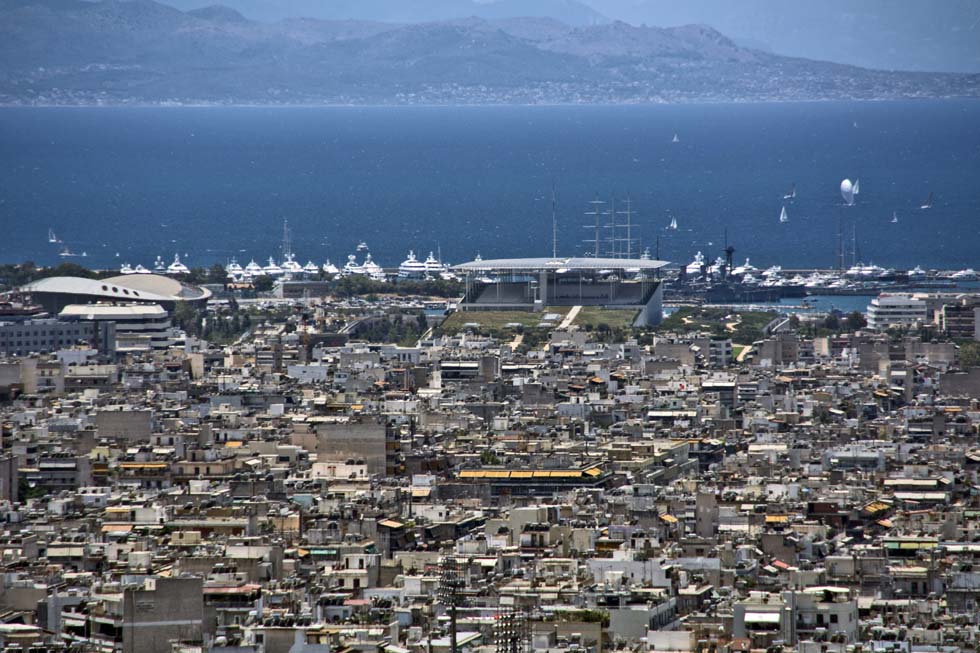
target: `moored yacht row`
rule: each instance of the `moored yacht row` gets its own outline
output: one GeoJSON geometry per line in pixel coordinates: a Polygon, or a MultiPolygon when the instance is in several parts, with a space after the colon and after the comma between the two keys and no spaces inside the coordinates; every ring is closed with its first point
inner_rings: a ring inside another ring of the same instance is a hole
{"type": "MultiPolygon", "coordinates": [[[[261,265],[253,259],[244,266],[234,258],[224,267],[228,281],[248,282],[261,277],[291,279],[314,278],[322,275],[331,278],[354,276],[363,276],[379,281],[386,281],[389,276],[368,251],[359,263],[357,254],[349,255],[345,264],[340,269],[328,259],[322,266],[310,261],[303,265],[296,261],[292,253],[287,253],[280,264],[270,256],[266,265],[261,265]]],[[[431,251],[424,261],[417,258],[414,251],[410,250],[407,257],[399,266],[395,276],[399,279],[433,279],[454,280],[458,277],[451,271],[449,265],[442,262],[431,251]]],[[[153,273],[172,276],[188,274],[191,270],[182,262],[179,254],[175,254],[173,261],[169,265],[158,255],[152,270],[140,265],[133,266],[128,263],[123,264],[120,269],[121,274],[149,274],[153,273]]],[[[358,247],[358,252],[367,251],[367,244],[361,243],[358,247]]]]}
{"type": "Polygon", "coordinates": [[[980,279],[980,274],[971,268],[951,272],[928,271],[919,266],[906,270],[898,270],[873,264],[858,263],[844,270],[815,270],[804,272],[785,272],[779,264],[762,270],[751,264],[748,257],[742,265],[730,265],[724,257],[718,257],[713,263],[709,263],[703,253],[698,251],[691,262],[681,268],[683,280],[693,283],[727,279],[749,286],[768,287],[801,287],[811,291],[826,290],[838,290],[842,291],[876,287],[893,284],[920,285],[954,285],[959,282],[968,282],[980,279]]]}

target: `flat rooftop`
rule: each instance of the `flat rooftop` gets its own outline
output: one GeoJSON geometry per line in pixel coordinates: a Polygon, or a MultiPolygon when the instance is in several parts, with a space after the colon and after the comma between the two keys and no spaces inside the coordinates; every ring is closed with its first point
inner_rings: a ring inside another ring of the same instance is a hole
{"type": "Polygon", "coordinates": [[[454,270],[460,272],[480,272],[497,271],[520,272],[540,272],[549,271],[559,273],[575,271],[598,271],[603,270],[620,271],[656,270],[666,266],[669,262],[642,258],[612,258],[578,257],[563,258],[541,257],[539,258],[517,258],[476,260],[454,266],[454,270]]]}

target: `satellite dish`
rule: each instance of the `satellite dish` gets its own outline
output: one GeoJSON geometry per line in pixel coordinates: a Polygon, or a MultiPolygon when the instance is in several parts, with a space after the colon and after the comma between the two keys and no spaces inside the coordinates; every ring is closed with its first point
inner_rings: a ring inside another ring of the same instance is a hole
{"type": "Polygon", "coordinates": [[[847,205],[850,206],[854,204],[854,186],[850,180],[845,178],[841,183],[840,188],[841,195],[847,205]]]}

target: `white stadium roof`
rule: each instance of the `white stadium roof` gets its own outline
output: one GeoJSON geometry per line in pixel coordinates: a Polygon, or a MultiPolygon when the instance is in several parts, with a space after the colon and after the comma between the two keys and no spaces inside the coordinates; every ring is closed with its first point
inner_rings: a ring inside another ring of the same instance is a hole
{"type": "Polygon", "coordinates": [[[207,289],[186,285],[172,279],[158,275],[128,275],[101,280],[67,276],[51,277],[32,282],[22,287],[25,292],[72,295],[85,295],[113,301],[166,302],[207,299],[212,295],[207,289]]]}
{"type": "Polygon", "coordinates": [[[559,272],[570,271],[629,270],[656,270],[666,266],[669,262],[642,258],[608,258],[582,257],[560,258],[543,257],[539,258],[518,258],[477,260],[457,265],[453,269],[460,272],[519,271],[524,272],[535,272],[552,271],[559,272]]]}

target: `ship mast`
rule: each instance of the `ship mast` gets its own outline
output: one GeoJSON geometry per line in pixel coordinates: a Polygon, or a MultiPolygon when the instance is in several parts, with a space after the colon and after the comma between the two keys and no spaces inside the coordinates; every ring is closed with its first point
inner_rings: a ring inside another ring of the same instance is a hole
{"type": "Polygon", "coordinates": [[[553,183],[552,190],[551,204],[552,212],[552,258],[553,260],[557,259],[557,212],[556,191],[553,183]]]}
{"type": "Polygon", "coordinates": [[[595,199],[589,202],[591,206],[591,210],[586,212],[585,215],[594,217],[594,225],[585,225],[585,228],[590,229],[594,228],[594,239],[587,239],[582,242],[593,244],[593,258],[599,258],[599,253],[601,241],[601,226],[600,221],[603,213],[600,208],[605,202],[598,199],[598,194],[595,199]]]}
{"type": "Polygon", "coordinates": [[[288,226],[288,220],[284,218],[283,225],[283,233],[282,250],[283,260],[289,260],[292,256],[290,234],[288,226]]]}
{"type": "Polygon", "coordinates": [[[620,214],[625,216],[626,220],[624,225],[626,233],[626,237],[617,239],[626,245],[625,250],[620,246],[618,251],[619,255],[625,254],[625,258],[632,258],[632,249],[633,245],[632,232],[632,220],[631,197],[627,195],[626,204],[626,211],[619,211],[620,214]]]}

